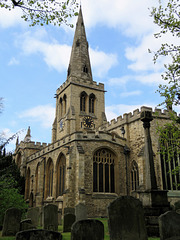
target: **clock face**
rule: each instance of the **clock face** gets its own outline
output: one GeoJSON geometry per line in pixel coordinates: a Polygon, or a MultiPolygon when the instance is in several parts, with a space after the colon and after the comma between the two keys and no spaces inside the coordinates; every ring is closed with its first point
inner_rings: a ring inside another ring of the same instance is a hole
{"type": "Polygon", "coordinates": [[[61,131],[64,127],[64,123],[62,119],[60,122],[60,129],[61,131]]]}
{"type": "Polygon", "coordinates": [[[94,123],[91,117],[89,116],[85,116],[87,117],[84,117],[83,121],[83,125],[86,127],[90,128],[93,127],[94,123]]]}

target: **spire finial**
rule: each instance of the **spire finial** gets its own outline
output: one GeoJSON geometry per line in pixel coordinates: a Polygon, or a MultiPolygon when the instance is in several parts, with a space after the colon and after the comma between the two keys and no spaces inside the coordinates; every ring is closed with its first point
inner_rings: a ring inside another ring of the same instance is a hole
{"type": "Polygon", "coordinates": [[[24,142],[30,142],[31,140],[31,130],[29,125],[27,132],[27,133],[24,139],[24,142]]]}

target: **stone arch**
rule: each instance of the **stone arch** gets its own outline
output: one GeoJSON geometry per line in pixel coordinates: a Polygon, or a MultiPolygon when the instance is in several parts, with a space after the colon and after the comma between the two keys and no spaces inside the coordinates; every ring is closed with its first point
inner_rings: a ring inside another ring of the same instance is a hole
{"type": "Polygon", "coordinates": [[[47,162],[46,168],[46,172],[45,187],[45,198],[50,197],[54,196],[53,195],[53,186],[54,170],[54,166],[53,162],[51,158],[49,158],[47,162]]]}
{"type": "Polygon", "coordinates": [[[95,100],[96,98],[94,94],[92,92],[89,96],[89,113],[95,113],[95,100]]]}
{"type": "Polygon", "coordinates": [[[131,177],[130,175],[131,181],[131,191],[136,191],[138,189],[139,185],[139,171],[137,162],[133,160],[131,164],[131,177]]]}
{"type": "Polygon", "coordinates": [[[66,173],[66,158],[64,154],[62,153],[61,153],[58,158],[57,160],[56,167],[56,197],[61,196],[63,195],[65,188],[65,181],[66,177],[65,179],[66,173]]]}
{"type": "Polygon", "coordinates": [[[25,200],[29,199],[30,191],[30,169],[29,167],[26,174],[25,189],[25,200]]]}
{"type": "Polygon", "coordinates": [[[82,93],[81,91],[80,98],[80,111],[82,112],[86,112],[86,108],[87,98],[87,94],[84,90],[82,93]]]}
{"type": "Polygon", "coordinates": [[[116,158],[116,154],[111,150],[108,148],[104,147],[96,150],[93,155],[93,192],[116,193],[115,192],[115,170],[116,158]]]}

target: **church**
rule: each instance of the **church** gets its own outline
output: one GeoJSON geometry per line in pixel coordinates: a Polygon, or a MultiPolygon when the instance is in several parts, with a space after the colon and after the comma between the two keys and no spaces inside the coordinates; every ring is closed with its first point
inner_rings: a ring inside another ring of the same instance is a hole
{"type": "Polygon", "coordinates": [[[21,142],[17,139],[14,157],[16,163],[20,169],[22,175],[25,176],[25,199],[30,207],[41,207],[49,203],[55,204],[62,210],[67,207],[73,208],[79,203],[84,203],[87,208],[88,217],[102,217],[107,215],[106,209],[109,203],[119,196],[128,195],[139,197],[139,192],[144,192],[148,190],[148,167],[146,163],[147,154],[146,143],[150,138],[151,153],[156,189],[167,192],[168,201],[172,204],[180,198],[180,192],[177,185],[180,181],[179,175],[172,175],[170,171],[172,166],[176,166],[180,164],[180,160],[175,154],[171,162],[166,161],[169,155],[163,157],[160,153],[159,137],[157,133],[157,126],[162,126],[169,121],[169,115],[167,110],[154,109],[143,106],[139,109],[134,110],[133,113],[126,113],[119,117],[108,122],[106,118],[104,97],[105,93],[104,84],[93,81],[91,66],[88,49],[88,45],[81,7],[80,9],[76,25],[76,27],[69,64],[67,71],[67,80],[56,90],[56,108],[55,117],[52,127],[52,140],[51,144],[36,142],[31,141],[31,130],[29,126],[25,139],[21,142]],[[150,116],[149,121],[148,135],[147,136],[143,114],[150,116]]]}

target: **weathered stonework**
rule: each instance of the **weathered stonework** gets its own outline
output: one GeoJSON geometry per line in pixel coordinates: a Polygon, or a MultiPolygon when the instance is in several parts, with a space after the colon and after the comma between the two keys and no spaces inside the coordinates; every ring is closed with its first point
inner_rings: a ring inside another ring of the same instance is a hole
{"type": "MultiPolygon", "coordinates": [[[[66,207],[74,208],[79,203],[85,204],[87,208],[88,217],[101,216],[107,216],[107,209],[108,204],[118,197],[129,193],[137,197],[136,190],[145,189],[146,183],[145,154],[145,138],[143,124],[141,120],[141,112],[146,111],[152,112],[153,119],[151,122],[150,132],[151,136],[154,161],[154,166],[158,189],[163,189],[161,162],[159,152],[159,138],[157,132],[157,125],[162,126],[169,121],[169,116],[167,111],[162,112],[159,108],[154,111],[150,108],[144,106],[134,111],[107,122],[105,114],[104,89],[104,84],[93,81],[85,31],[81,10],[80,8],[74,39],[68,73],[66,81],[56,90],[56,113],[52,129],[52,140],[51,144],[31,142],[30,131],[30,127],[24,141],[16,143],[16,147],[14,158],[23,175],[26,177],[26,183],[25,198],[31,207],[41,207],[49,203],[56,204],[61,212],[66,207]],[[133,163],[137,168],[138,181],[133,183],[132,178],[133,163]],[[107,156],[97,158],[96,154],[102,150],[103,155],[107,153],[107,156]],[[85,117],[89,117],[91,122],[89,126],[84,123],[85,117]],[[94,190],[94,182],[98,185],[99,189],[94,190]],[[108,158],[109,154],[113,156],[113,159],[108,158]],[[126,132],[122,134],[122,126],[126,132]],[[137,184],[136,188],[133,188],[132,184],[137,184]],[[125,155],[125,149],[129,152],[125,155]]],[[[178,195],[176,191],[173,198],[169,198],[170,201],[178,201],[178,195]]]]}

